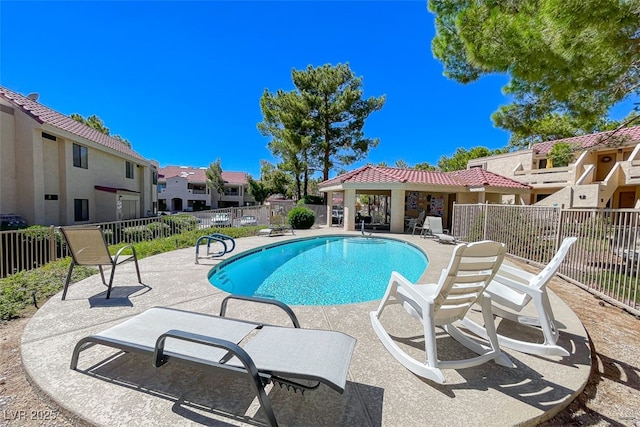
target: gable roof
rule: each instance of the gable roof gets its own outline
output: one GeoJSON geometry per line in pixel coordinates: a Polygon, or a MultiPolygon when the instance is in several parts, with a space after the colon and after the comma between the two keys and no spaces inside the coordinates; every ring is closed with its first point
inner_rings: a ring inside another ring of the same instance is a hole
{"type": "MultiPolygon", "coordinates": [[[[193,183],[202,183],[206,182],[206,168],[197,168],[185,166],[167,166],[158,168],[158,175],[163,178],[182,177],[193,183]]],[[[222,171],[222,179],[229,184],[243,185],[248,184],[247,177],[247,173],[243,172],[230,172],[222,171]]]]}
{"type": "MultiPolygon", "coordinates": [[[[603,139],[612,134],[615,131],[606,131],[585,135],[538,143],[532,145],[532,152],[543,155],[549,153],[549,152],[553,146],[559,143],[565,143],[585,149],[595,146],[603,142],[603,139]]],[[[627,138],[631,141],[640,142],[640,126],[633,126],[635,127],[622,128],[615,132],[615,137],[627,138]]]]}
{"type": "Polygon", "coordinates": [[[528,185],[512,179],[489,171],[481,168],[472,168],[470,169],[446,172],[465,183],[464,185],[469,187],[484,186],[503,188],[532,189],[532,187],[528,185]]]}
{"type": "Polygon", "coordinates": [[[365,165],[365,166],[320,183],[319,188],[346,183],[405,183],[446,186],[463,186],[468,187],[487,186],[505,188],[530,189],[530,186],[500,175],[478,168],[449,172],[425,171],[421,170],[394,168],[365,165]]]}
{"type": "Polygon", "coordinates": [[[0,86],[0,96],[41,124],[47,124],[81,137],[101,145],[105,147],[140,160],[147,161],[145,158],[117,139],[102,133],[61,113],[60,113],[33,100],[10,90],[4,87],[0,86]]]}

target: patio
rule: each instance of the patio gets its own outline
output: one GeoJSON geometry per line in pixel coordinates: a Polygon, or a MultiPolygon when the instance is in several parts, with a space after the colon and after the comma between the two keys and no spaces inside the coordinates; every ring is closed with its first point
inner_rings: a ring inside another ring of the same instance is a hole
{"type": "MultiPolygon", "coordinates": [[[[199,264],[194,264],[194,249],[190,248],[147,258],[140,261],[143,282],[152,289],[147,290],[121,284],[137,282],[133,265],[119,266],[111,300],[104,300],[104,288],[97,275],[71,286],[65,302],[56,296],[43,306],[25,328],[21,349],[24,367],[34,386],[60,409],[78,421],[94,425],[177,425],[200,424],[264,425],[265,421],[248,382],[243,378],[227,372],[213,372],[171,363],[156,370],[148,358],[126,354],[111,358],[115,351],[97,346],[83,353],[79,367],[83,372],[70,371],[69,364],[74,345],[81,338],[118,323],[153,306],[164,306],[217,314],[224,293],[209,285],[206,272],[220,260],[201,259],[199,264]]],[[[573,312],[552,293],[551,299],[556,316],[564,325],[559,343],[572,354],[565,358],[532,356],[505,349],[517,368],[507,369],[490,362],[478,367],[446,372],[447,384],[438,386],[408,372],[384,349],[371,328],[368,313],[377,306],[378,301],[343,306],[293,307],[303,327],[339,330],[358,339],[351,364],[345,393],[341,395],[324,386],[303,395],[275,387],[268,391],[281,425],[425,425],[434,424],[465,425],[533,425],[552,416],[567,405],[585,387],[591,368],[590,351],[586,332],[573,312]]],[[[449,259],[453,247],[415,236],[379,233],[385,236],[407,240],[421,247],[429,255],[430,265],[421,281],[434,281],[449,259]]],[[[297,231],[295,236],[238,238],[236,250],[227,257],[257,246],[292,238],[339,233],[334,229],[297,231]]],[[[231,306],[231,316],[283,323],[285,319],[275,311],[254,307],[241,313],[243,305],[231,306]]],[[[399,325],[405,337],[420,333],[415,322],[399,325]]],[[[455,351],[457,347],[446,342],[446,347],[455,351]]]]}

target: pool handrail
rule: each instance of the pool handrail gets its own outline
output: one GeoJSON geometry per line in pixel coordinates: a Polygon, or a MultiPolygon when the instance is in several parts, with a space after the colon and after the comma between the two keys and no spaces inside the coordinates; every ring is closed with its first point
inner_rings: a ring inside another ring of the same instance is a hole
{"type": "Polygon", "coordinates": [[[198,264],[199,262],[199,248],[202,240],[207,240],[207,250],[206,257],[219,257],[227,253],[232,252],[235,248],[235,240],[230,236],[219,233],[212,233],[214,234],[199,237],[196,242],[195,263],[198,264]],[[211,241],[221,243],[223,248],[220,252],[210,253],[211,241]],[[230,249],[226,242],[227,240],[231,245],[230,249]]]}

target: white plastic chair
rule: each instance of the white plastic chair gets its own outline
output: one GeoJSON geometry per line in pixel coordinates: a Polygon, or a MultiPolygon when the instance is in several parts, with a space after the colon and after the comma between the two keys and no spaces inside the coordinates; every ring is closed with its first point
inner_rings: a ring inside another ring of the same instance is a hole
{"type": "MultiPolygon", "coordinates": [[[[546,290],[546,286],[561,265],[570,248],[577,239],[576,237],[567,237],[563,241],[558,250],[547,266],[535,275],[518,268],[506,265],[502,265],[495,277],[485,291],[490,294],[493,305],[492,309],[494,313],[501,317],[523,325],[540,329],[545,342],[539,343],[519,340],[515,338],[502,335],[497,335],[501,345],[527,354],[546,355],[569,356],[569,352],[557,344],[559,329],[552,310],[546,290]],[[535,306],[537,317],[527,317],[519,314],[531,301],[535,306]]],[[[486,329],[467,318],[463,323],[468,329],[481,336],[487,336],[486,329]]],[[[491,329],[495,329],[495,325],[490,325],[491,329]]]]}
{"type": "Polygon", "coordinates": [[[426,216],[424,224],[421,231],[421,236],[427,237],[428,236],[436,237],[439,234],[449,234],[449,230],[443,228],[442,219],[441,217],[431,216],[426,216]]]}
{"type": "Polygon", "coordinates": [[[470,307],[475,303],[497,271],[505,255],[505,245],[497,242],[485,241],[458,245],[454,250],[448,267],[444,269],[437,284],[413,284],[397,272],[392,273],[387,290],[377,310],[369,314],[374,331],[388,351],[404,366],[415,374],[441,384],[446,382],[441,369],[454,369],[471,367],[492,360],[503,366],[514,367],[509,358],[500,351],[495,329],[490,329],[494,319],[491,310],[491,300],[489,295],[482,299],[483,316],[488,326],[489,343],[477,341],[464,334],[455,327],[453,323],[464,318],[470,307]],[[393,304],[401,304],[408,313],[421,322],[424,330],[425,362],[418,361],[403,351],[391,337],[382,324],[380,318],[386,307],[393,304]],[[441,327],[452,337],[466,347],[479,355],[470,359],[447,361],[440,361],[438,357],[435,326],[441,327]]]}
{"type": "Polygon", "coordinates": [[[426,211],[421,211],[418,217],[417,218],[413,218],[409,220],[407,226],[407,230],[412,230],[412,235],[415,233],[416,227],[420,228],[423,224],[425,219],[426,211]]]}

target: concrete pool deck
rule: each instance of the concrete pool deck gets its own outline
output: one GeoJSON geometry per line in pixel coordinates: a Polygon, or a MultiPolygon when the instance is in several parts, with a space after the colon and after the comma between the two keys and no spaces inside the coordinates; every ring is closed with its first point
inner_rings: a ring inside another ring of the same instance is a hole
{"type": "MultiPolygon", "coordinates": [[[[98,345],[82,353],[78,372],[69,369],[73,348],[78,340],[119,323],[155,305],[217,314],[225,293],[208,284],[207,272],[222,259],[199,259],[195,265],[195,248],[188,248],[142,259],[140,265],[144,288],[137,283],[134,266],[130,263],[118,266],[111,300],[104,300],[105,289],[97,274],[71,286],[65,302],[55,295],[34,316],[25,328],[21,345],[22,359],[26,374],[39,394],[79,424],[106,426],[183,425],[266,425],[266,420],[245,377],[221,370],[215,371],[170,363],[156,370],[148,357],[123,353],[98,345]]],[[[554,312],[563,325],[559,343],[571,353],[566,358],[534,356],[504,349],[517,367],[511,370],[489,362],[473,368],[445,371],[447,384],[439,385],[415,376],[396,361],[380,343],[370,325],[369,312],[377,307],[378,301],[355,304],[316,307],[292,306],[303,327],[343,331],[357,339],[344,394],[339,394],[323,385],[317,390],[302,394],[270,386],[266,388],[280,425],[356,426],[467,425],[533,425],[553,416],[571,402],[585,386],[591,370],[590,348],[586,332],[578,318],[558,297],[550,294],[554,312]]],[[[424,250],[429,258],[429,266],[420,282],[434,282],[449,260],[453,246],[409,235],[376,233],[381,236],[409,241],[424,250]]],[[[296,236],[259,236],[237,239],[235,251],[223,259],[252,248],[294,238],[345,233],[335,228],[296,231],[296,236]]],[[[246,306],[240,302],[231,306],[229,316],[285,324],[286,318],[269,307],[246,306]]],[[[421,336],[419,324],[406,315],[398,325],[404,337],[421,336]]],[[[455,357],[463,349],[444,335],[438,342],[455,357]]],[[[514,326],[500,324],[499,329],[514,326]]]]}

